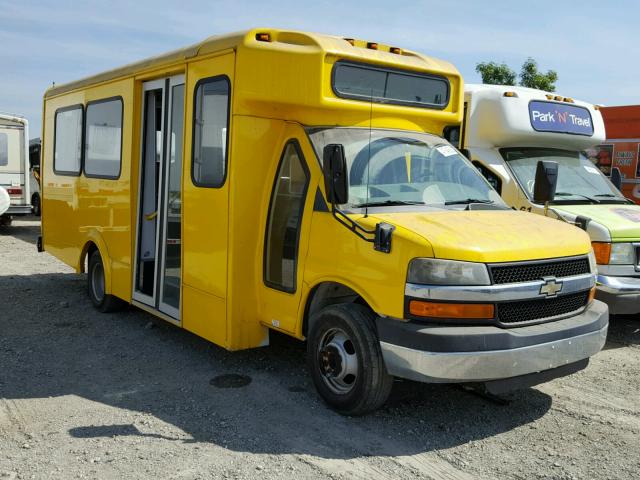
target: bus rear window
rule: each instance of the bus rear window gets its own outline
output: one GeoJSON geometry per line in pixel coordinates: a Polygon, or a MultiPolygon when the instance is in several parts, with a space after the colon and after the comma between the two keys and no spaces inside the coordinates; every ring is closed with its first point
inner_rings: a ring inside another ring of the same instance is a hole
{"type": "Polygon", "coordinates": [[[0,166],[8,166],[8,137],[6,133],[0,132],[0,166]]]}
{"type": "Polygon", "coordinates": [[[407,105],[425,108],[444,109],[448,103],[449,97],[449,83],[447,78],[418,73],[347,62],[337,62],[333,68],[332,85],[334,92],[338,97],[392,104],[407,105]]]}

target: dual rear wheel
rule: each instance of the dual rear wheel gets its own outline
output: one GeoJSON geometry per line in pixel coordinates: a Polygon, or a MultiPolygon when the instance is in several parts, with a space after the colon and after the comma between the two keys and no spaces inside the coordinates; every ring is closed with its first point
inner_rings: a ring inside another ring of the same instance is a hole
{"type": "Polygon", "coordinates": [[[106,286],[104,265],[99,250],[94,250],[89,257],[89,261],[87,274],[88,284],[88,294],[94,306],[100,311],[104,313],[119,311],[127,304],[124,301],[112,295],[106,294],[105,284],[106,286]]]}

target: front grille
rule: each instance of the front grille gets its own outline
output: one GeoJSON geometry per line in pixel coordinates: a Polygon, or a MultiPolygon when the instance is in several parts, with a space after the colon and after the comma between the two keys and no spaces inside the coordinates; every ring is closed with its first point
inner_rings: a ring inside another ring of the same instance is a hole
{"type": "Polygon", "coordinates": [[[498,321],[504,324],[511,324],[544,320],[549,318],[568,314],[576,311],[586,306],[588,301],[589,291],[585,291],[553,298],[547,298],[523,301],[519,301],[497,304],[497,317],[498,321]]]}
{"type": "Polygon", "coordinates": [[[589,261],[587,257],[565,260],[556,260],[530,263],[498,265],[490,265],[489,268],[494,284],[501,284],[525,282],[536,281],[548,276],[552,276],[557,278],[590,273],[589,261]]]}

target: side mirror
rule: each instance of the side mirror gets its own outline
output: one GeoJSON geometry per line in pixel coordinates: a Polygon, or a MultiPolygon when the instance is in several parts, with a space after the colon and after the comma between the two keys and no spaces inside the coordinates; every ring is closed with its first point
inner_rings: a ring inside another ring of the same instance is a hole
{"type": "Polygon", "coordinates": [[[553,161],[546,161],[540,160],[537,164],[534,188],[533,199],[535,203],[542,204],[553,201],[556,189],[558,172],[558,163],[553,161]]]}
{"type": "Polygon", "coordinates": [[[622,178],[620,170],[618,167],[613,167],[611,171],[611,175],[610,179],[614,186],[620,191],[621,191],[622,187],[622,178]]]}
{"type": "Polygon", "coordinates": [[[346,160],[343,145],[339,144],[329,144],[324,147],[323,154],[323,167],[325,186],[329,202],[333,204],[343,204],[348,202],[348,184],[346,160]]]}

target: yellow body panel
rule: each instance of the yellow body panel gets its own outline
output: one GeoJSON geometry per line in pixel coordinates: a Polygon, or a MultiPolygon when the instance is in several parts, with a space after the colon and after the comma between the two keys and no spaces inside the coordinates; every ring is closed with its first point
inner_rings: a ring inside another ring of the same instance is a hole
{"type": "Polygon", "coordinates": [[[88,246],[96,245],[105,261],[106,291],[129,302],[132,298],[141,149],[143,82],[185,74],[185,95],[182,184],[182,266],[180,326],[231,350],[265,345],[269,327],[302,338],[304,316],[312,291],[324,282],[334,282],[353,289],[378,313],[402,318],[407,265],[413,257],[435,257],[488,262],[525,260],[583,254],[590,249],[585,233],[554,221],[507,212],[476,212],[394,213],[357,218],[360,223],[371,229],[380,220],[396,225],[390,254],[379,252],[336,221],[327,209],[320,165],[303,126],[368,126],[421,131],[441,135],[444,127],[460,123],[463,85],[459,73],[448,63],[408,51],[397,55],[381,44],[378,50],[367,49],[357,40],[354,47],[339,37],[264,29],[208,39],[197,45],[52,89],[45,94],[44,105],[42,174],[43,208],[43,239],[45,249],[81,272],[88,246]],[[54,115],[57,108],[120,95],[124,103],[123,124],[122,171],[118,181],[57,175],[53,171],[54,115]],[[278,166],[285,145],[291,140],[298,142],[310,179],[302,213],[295,292],[285,292],[268,287],[263,280],[264,244],[269,205],[278,166]],[[330,79],[333,65],[339,58],[445,76],[451,84],[450,101],[444,109],[436,110],[342,99],[333,94],[330,79]],[[202,188],[193,184],[191,176],[194,94],[198,80],[226,74],[231,84],[227,177],[221,188],[202,188]],[[257,42],[256,32],[269,32],[272,42],[257,42]],[[315,208],[318,198],[325,208],[315,208]]]}

